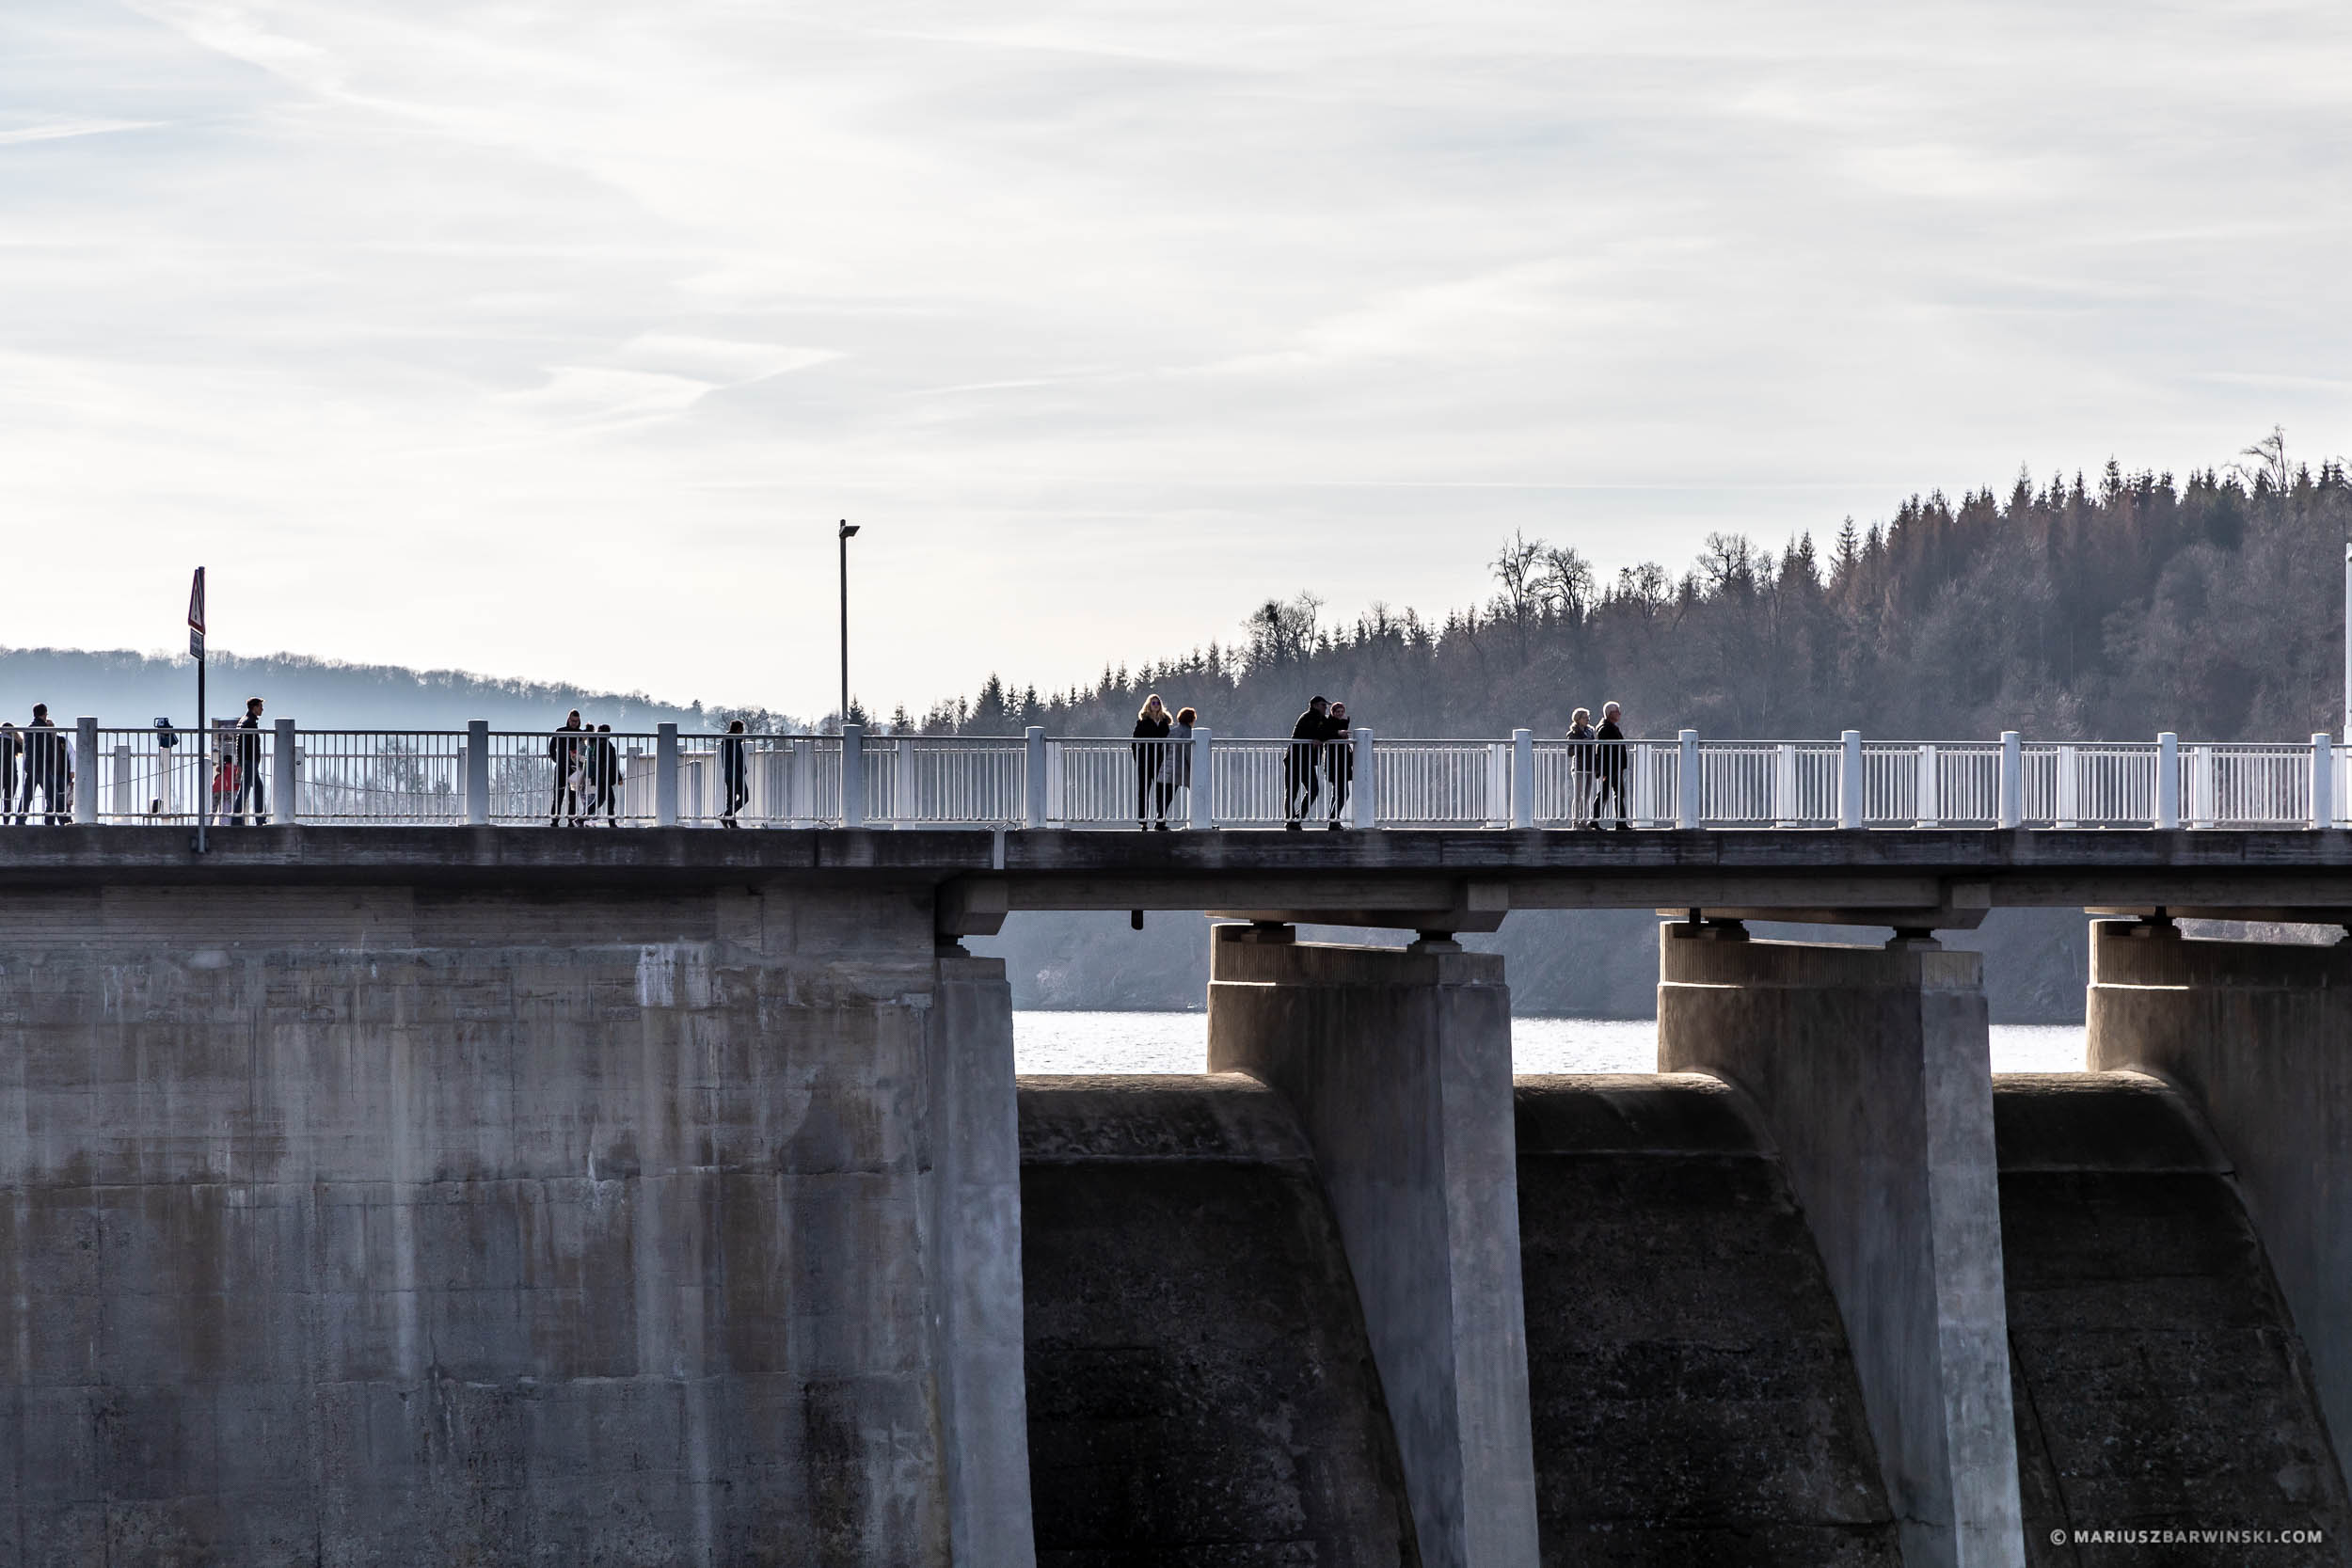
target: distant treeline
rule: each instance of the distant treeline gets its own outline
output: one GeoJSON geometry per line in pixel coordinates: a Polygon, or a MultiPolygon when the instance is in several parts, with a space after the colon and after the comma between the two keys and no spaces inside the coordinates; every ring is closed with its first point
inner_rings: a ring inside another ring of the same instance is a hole
{"type": "MultiPolygon", "coordinates": [[[[287,654],[247,657],[215,650],[208,661],[208,703],[216,717],[234,717],[248,695],[264,695],[271,718],[286,717],[313,727],[343,729],[454,729],[476,718],[502,729],[550,729],[573,706],[618,730],[644,731],[660,722],[675,722],[690,732],[723,727],[729,719],[743,718],[754,731],[794,730],[797,721],[764,709],[727,709],[660,703],[645,694],[595,691],[564,684],[498,678],[452,670],[421,671],[400,666],[360,664],[287,654]]],[[[195,671],[189,657],[131,652],[0,648],[0,715],[23,725],[34,702],[45,703],[61,724],[82,714],[97,714],[108,727],[138,727],[164,716],[184,724],[194,720],[195,671]]]]}
{"type": "Polygon", "coordinates": [[[927,733],[1008,734],[1036,723],[1061,734],[1125,734],[1145,694],[1196,706],[1219,734],[1282,735],[1311,694],[1346,700],[1355,721],[1398,736],[1493,736],[1521,724],[1558,734],[1576,706],[1623,702],[1629,733],[1660,735],[1686,725],[1723,737],[1824,736],[1851,727],[1885,738],[1988,737],[2011,728],[2034,737],[2139,738],[2167,728],[2198,738],[2289,737],[2335,728],[2342,696],[2344,544],[2352,534],[2352,486],[2341,463],[2290,468],[2277,432],[2231,471],[2125,475],[2111,462],[2097,482],[2019,479],[2008,494],[1913,497],[1888,523],[1859,530],[1850,517],[1824,547],[1807,533],[1772,551],[1740,534],[1712,534],[1700,560],[1678,577],[1650,562],[1600,580],[1578,550],[1514,537],[1494,561],[1494,597],[1435,620],[1377,605],[1347,624],[1327,625],[1312,595],[1263,604],[1235,641],[1142,668],[1108,667],[1094,684],[1057,693],[1013,689],[993,674],[975,695],[898,721],[927,733]]]}

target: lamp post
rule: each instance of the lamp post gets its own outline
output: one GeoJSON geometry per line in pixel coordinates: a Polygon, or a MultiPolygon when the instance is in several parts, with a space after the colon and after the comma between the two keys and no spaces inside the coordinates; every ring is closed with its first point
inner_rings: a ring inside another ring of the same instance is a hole
{"type": "Polygon", "coordinates": [[[859,526],[849,524],[844,518],[838,525],[840,603],[840,645],[841,693],[838,721],[845,726],[850,722],[850,705],[847,548],[848,541],[859,531],[859,526]]]}

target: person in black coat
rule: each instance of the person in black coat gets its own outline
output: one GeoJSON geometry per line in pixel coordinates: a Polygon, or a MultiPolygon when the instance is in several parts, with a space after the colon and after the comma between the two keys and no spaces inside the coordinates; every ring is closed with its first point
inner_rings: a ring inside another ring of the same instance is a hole
{"type": "Polygon", "coordinates": [[[746,727],[742,720],[729,721],[728,728],[719,746],[722,780],[726,795],[726,806],[721,816],[722,824],[729,829],[738,827],[737,814],[749,799],[746,727]]]}
{"type": "Polygon", "coordinates": [[[1138,716],[1133,734],[1136,771],[1136,806],[1139,830],[1167,831],[1167,810],[1174,789],[1160,781],[1167,755],[1167,740],[1173,720],[1157,693],[1150,695],[1138,716]],[[1157,822],[1151,820],[1151,808],[1156,803],[1157,822]]]}
{"type": "Polygon", "coordinates": [[[36,792],[44,796],[43,825],[61,825],[71,821],[70,795],[72,773],[70,744],[55,728],[45,705],[36,705],[24,738],[24,775],[15,820],[21,824],[28,818],[36,792]]]}
{"type": "Polygon", "coordinates": [[[617,746],[611,736],[610,723],[599,725],[591,736],[580,743],[587,749],[588,771],[591,797],[588,815],[593,818],[600,809],[610,826],[616,825],[622,773],[622,766],[617,746]]]}
{"type": "Polygon", "coordinates": [[[23,817],[12,813],[10,809],[15,802],[19,758],[23,749],[23,740],[12,722],[0,721],[0,821],[21,822],[23,817]]]}
{"type": "Polygon", "coordinates": [[[1319,753],[1329,737],[1329,703],[1319,694],[1311,699],[1308,708],[1295,723],[1284,765],[1286,828],[1290,831],[1301,831],[1303,817],[1311,810],[1320,793],[1319,753]]]}
{"type": "Polygon", "coordinates": [[[246,808],[249,801],[254,824],[266,825],[266,790],[262,777],[262,755],[260,730],[264,700],[257,696],[248,699],[244,716],[237,725],[234,754],[237,780],[231,805],[235,825],[247,825],[246,808]]]}
{"type": "Polygon", "coordinates": [[[1616,809],[1615,830],[1624,831],[1629,827],[1626,784],[1629,752],[1619,721],[1621,714],[1620,705],[1613,701],[1603,704],[1602,721],[1596,732],[1598,786],[1594,798],[1591,814],[1596,826],[1600,825],[1601,801],[1613,799],[1616,809]]]}
{"type": "Polygon", "coordinates": [[[580,768],[584,756],[581,715],[579,710],[571,710],[562,730],[552,736],[547,751],[554,766],[549,825],[556,826],[560,820],[568,819],[571,826],[580,825],[580,768]]]}

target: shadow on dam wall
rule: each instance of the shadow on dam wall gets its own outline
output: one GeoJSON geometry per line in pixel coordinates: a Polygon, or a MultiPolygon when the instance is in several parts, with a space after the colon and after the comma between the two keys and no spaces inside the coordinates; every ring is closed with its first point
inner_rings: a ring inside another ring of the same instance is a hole
{"type": "MultiPolygon", "coordinates": [[[[1395,1448],[1350,1274],[1311,1160],[1284,1101],[1238,1074],[1131,1079],[1025,1079],[1020,1091],[1029,1440],[1039,1561],[1058,1568],[1416,1562],[1395,1448]]],[[[1839,1309],[1778,1157],[1740,1095],[1703,1074],[1523,1077],[1515,1085],[1522,1275],[1543,1568],[1899,1565],[1899,1544],[1839,1309]]],[[[2003,1076],[1994,1092],[2026,1560],[2039,1568],[2108,1561],[2244,1562],[2245,1546],[2054,1546],[2050,1531],[2230,1526],[2318,1528],[2324,1544],[2274,1546],[2264,1560],[2343,1562],[2352,1515],[2302,1348],[2224,1157],[2177,1093],[2139,1073],[2003,1076]]]]}
{"type": "Polygon", "coordinates": [[[1039,1563],[1053,1568],[1326,1565],[1329,1568],[1405,1568],[1418,1564],[1399,1463],[1353,1281],[1304,1141],[1283,1102],[1251,1079],[1226,1074],[1174,1078],[1024,1079],[1020,1088],[1025,1354],[1033,1513],[1039,1563]]]}
{"type": "MultiPolygon", "coordinates": [[[[2158,1079],[2130,1072],[2009,1075],[1994,1080],[1994,1102],[2010,1350],[2026,1560],[2040,1568],[2115,1560],[2134,1548],[2052,1544],[2052,1530],[2286,1526],[2322,1530],[2323,1545],[2270,1545],[2263,1560],[2344,1562],[2352,1515],[2302,1348],[2224,1156],[2182,1098],[2158,1079]]],[[[2251,1556],[2243,1544],[2149,1549],[2161,1561],[2238,1563],[2251,1556]]]]}

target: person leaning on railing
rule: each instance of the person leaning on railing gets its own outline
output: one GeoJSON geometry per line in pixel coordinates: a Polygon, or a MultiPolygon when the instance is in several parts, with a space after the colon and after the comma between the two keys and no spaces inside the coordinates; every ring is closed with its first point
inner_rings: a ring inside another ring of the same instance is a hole
{"type": "Polygon", "coordinates": [[[1336,701],[1331,704],[1325,726],[1324,766],[1331,795],[1327,826],[1328,831],[1340,831],[1345,826],[1344,814],[1354,772],[1354,758],[1350,736],[1351,724],[1344,701],[1336,701]]]}
{"type": "Polygon", "coordinates": [[[1167,831],[1167,805],[1174,791],[1160,779],[1172,721],[1158,693],[1150,694],[1139,714],[1133,734],[1136,771],[1136,806],[1139,829],[1150,832],[1154,826],[1150,815],[1151,806],[1157,803],[1157,831],[1167,831]]]}

